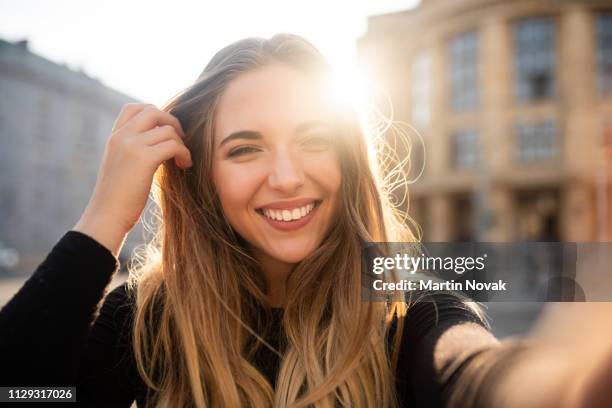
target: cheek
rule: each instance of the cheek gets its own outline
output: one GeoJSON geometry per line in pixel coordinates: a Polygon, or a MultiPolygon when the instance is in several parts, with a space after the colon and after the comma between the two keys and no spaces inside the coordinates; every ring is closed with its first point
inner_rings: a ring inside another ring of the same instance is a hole
{"type": "Polygon", "coordinates": [[[224,211],[230,220],[246,212],[247,207],[258,187],[257,173],[252,171],[246,171],[245,166],[238,166],[227,163],[220,163],[214,166],[214,183],[218,193],[224,211]]]}
{"type": "Polygon", "coordinates": [[[320,155],[316,160],[310,160],[311,173],[317,181],[320,186],[324,189],[326,193],[330,195],[333,200],[339,192],[342,180],[341,171],[338,158],[336,154],[331,152],[320,155]]]}

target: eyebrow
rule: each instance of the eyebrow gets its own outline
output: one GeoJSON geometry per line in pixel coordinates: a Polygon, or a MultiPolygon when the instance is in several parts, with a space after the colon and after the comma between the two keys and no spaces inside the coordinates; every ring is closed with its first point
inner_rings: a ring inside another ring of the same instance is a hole
{"type": "Polygon", "coordinates": [[[313,121],[308,121],[296,126],[295,131],[295,133],[304,133],[312,129],[322,127],[333,127],[333,123],[331,121],[325,120],[311,120],[313,121]]]}
{"type": "MultiPolygon", "coordinates": [[[[255,140],[259,140],[263,139],[262,133],[255,131],[247,130],[243,130],[232,133],[221,141],[219,148],[233,140],[240,139],[255,140]]],[[[312,120],[300,124],[295,128],[294,133],[304,133],[312,129],[320,127],[333,127],[332,122],[325,120],[312,120]]]]}
{"type": "Polygon", "coordinates": [[[255,140],[262,139],[262,136],[260,132],[244,130],[245,131],[241,131],[235,132],[231,134],[221,141],[219,148],[235,139],[242,139],[255,140]]]}

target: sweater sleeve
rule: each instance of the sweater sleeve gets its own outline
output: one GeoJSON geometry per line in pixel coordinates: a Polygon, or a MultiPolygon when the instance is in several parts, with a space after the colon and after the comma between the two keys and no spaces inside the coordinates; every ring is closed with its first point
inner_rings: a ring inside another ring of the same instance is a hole
{"type": "Polygon", "coordinates": [[[417,300],[411,303],[405,319],[397,369],[398,394],[404,406],[431,407],[445,407],[456,387],[456,382],[470,360],[471,353],[461,352],[464,344],[485,344],[487,348],[495,348],[497,343],[488,330],[488,324],[480,314],[460,297],[452,292],[435,292],[419,295],[417,300]],[[471,324],[470,329],[465,331],[467,338],[463,338],[461,344],[450,344],[446,341],[442,347],[439,339],[453,326],[471,324]],[[448,363],[441,367],[436,367],[435,357],[443,356],[448,363]]]}
{"type": "Polygon", "coordinates": [[[83,352],[76,385],[77,406],[92,407],[130,407],[133,401],[138,398],[141,402],[145,392],[145,387],[138,373],[132,349],[132,340],[131,335],[135,302],[133,292],[129,290],[127,284],[123,284],[112,291],[107,295],[99,314],[89,334],[86,347],[83,352]]]}
{"type": "Polygon", "coordinates": [[[0,386],[70,386],[74,384],[84,347],[99,304],[112,277],[118,266],[118,261],[108,249],[86,234],[71,229],[58,241],[46,258],[9,302],[0,311],[0,386]]]}

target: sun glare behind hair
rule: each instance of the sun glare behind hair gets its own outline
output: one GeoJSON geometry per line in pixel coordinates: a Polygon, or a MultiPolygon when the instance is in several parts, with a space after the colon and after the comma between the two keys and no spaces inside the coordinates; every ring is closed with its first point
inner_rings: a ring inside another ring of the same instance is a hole
{"type": "Polygon", "coordinates": [[[376,150],[376,138],[380,133],[376,129],[379,125],[373,122],[377,122],[379,118],[373,121],[373,117],[373,113],[378,111],[373,100],[374,94],[372,84],[368,79],[364,73],[355,68],[336,69],[331,76],[327,78],[328,82],[326,85],[329,98],[333,106],[341,110],[349,108],[356,114],[368,146],[368,155],[373,165],[377,159],[376,150]]]}
{"type": "Polygon", "coordinates": [[[371,170],[377,179],[381,181],[381,192],[387,195],[398,211],[402,222],[412,224],[407,212],[408,198],[408,186],[420,178],[425,166],[425,146],[423,138],[416,128],[407,123],[396,118],[392,101],[388,91],[371,80],[362,72],[356,69],[335,70],[328,80],[327,89],[332,105],[342,110],[349,108],[356,114],[367,145],[368,155],[371,170]],[[423,153],[417,155],[421,160],[413,161],[412,152],[415,147],[423,153]]]}
{"type": "Polygon", "coordinates": [[[335,71],[330,82],[330,96],[335,104],[345,106],[351,106],[359,116],[361,120],[365,120],[368,112],[372,105],[371,94],[371,84],[363,73],[356,69],[352,70],[347,69],[340,71],[335,71]]]}

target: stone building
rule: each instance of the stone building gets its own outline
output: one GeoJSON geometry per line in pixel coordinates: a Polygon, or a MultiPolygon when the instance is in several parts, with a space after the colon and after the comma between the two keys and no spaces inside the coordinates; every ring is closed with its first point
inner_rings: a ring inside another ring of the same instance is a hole
{"type": "MultiPolygon", "coordinates": [[[[114,90],[86,75],[45,59],[29,51],[25,40],[15,43],[0,40],[0,243],[6,247],[17,249],[21,260],[12,272],[31,273],[61,236],[75,225],[83,211],[93,190],[104,147],[115,119],[122,105],[135,100],[114,90]]],[[[139,226],[130,234],[120,258],[125,259],[140,240],[142,233],[139,226]]]]}
{"type": "Polygon", "coordinates": [[[359,56],[377,82],[388,91],[395,110],[394,119],[413,125],[423,137],[424,150],[416,148],[415,162],[425,160],[424,174],[410,188],[410,213],[422,227],[425,241],[482,240],[504,241],[523,240],[612,241],[612,165],[604,152],[612,143],[612,2],[603,0],[423,0],[416,9],[369,17],[367,33],[358,41],[359,56]]]}

